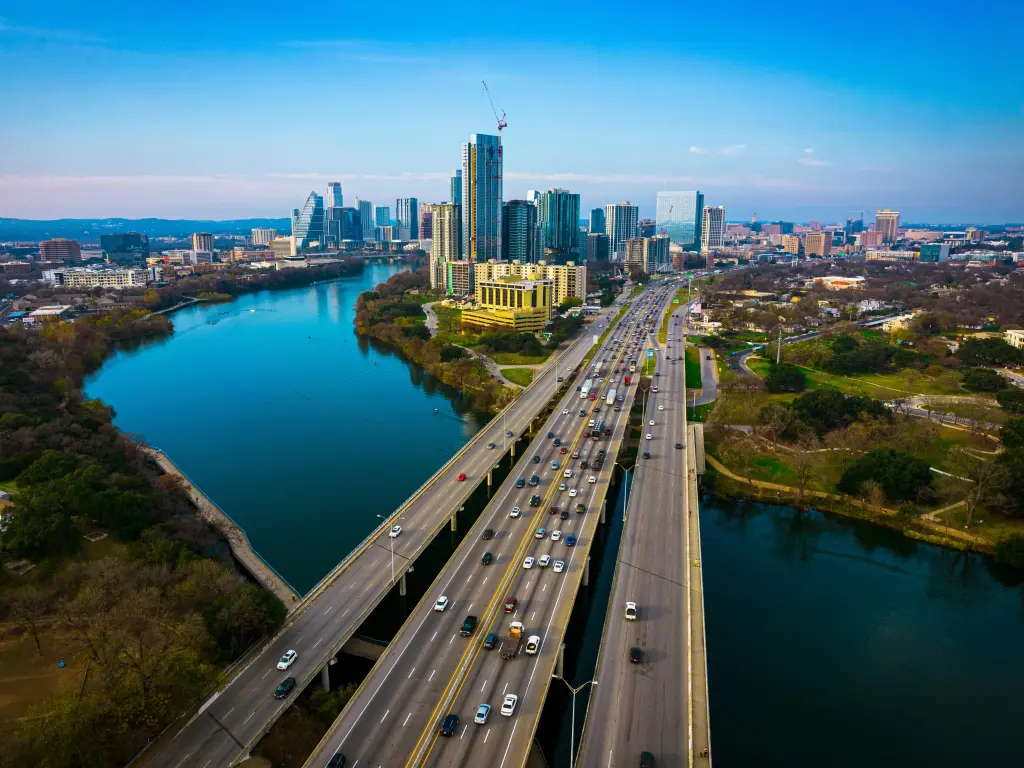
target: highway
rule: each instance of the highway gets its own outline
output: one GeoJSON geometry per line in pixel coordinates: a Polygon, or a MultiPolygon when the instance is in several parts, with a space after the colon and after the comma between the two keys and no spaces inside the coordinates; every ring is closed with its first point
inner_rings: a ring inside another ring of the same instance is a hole
{"type": "Polygon", "coordinates": [[[227,766],[246,755],[288,706],[294,694],[279,701],[272,696],[279,683],[289,676],[297,679],[296,691],[302,690],[343,646],[406,570],[498,462],[503,449],[518,450],[505,432],[521,435],[560,385],[556,379],[576,367],[591,348],[590,335],[611,319],[617,308],[614,304],[586,328],[579,339],[536,375],[535,380],[507,410],[483,429],[352,553],[338,552],[342,562],[315,587],[292,613],[282,631],[251,652],[229,672],[229,682],[202,705],[176,733],[173,729],[139,758],[137,765],[165,768],[227,766]],[[277,660],[290,648],[299,652],[296,660],[286,672],[276,669],[277,660]],[[394,540],[387,537],[391,525],[400,523],[403,532],[394,540]],[[456,479],[464,472],[466,481],[456,479]]]}
{"type": "Polygon", "coordinates": [[[658,768],[682,768],[689,765],[690,740],[689,575],[689,509],[696,513],[695,477],[688,483],[688,473],[692,472],[692,446],[686,418],[686,391],[683,361],[665,363],[684,354],[680,338],[685,306],[673,314],[664,357],[656,365],[658,393],[651,393],[646,413],[656,421],[657,440],[653,441],[649,459],[639,461],[632,486],[595,677],[599,683],[591,689],[578,765],[599,767],[637,765],[642,752],[651,752],[658,768]],[[626,619],[626,602],[636,603],[636,619],[626,619]],[[639,649],[639,662],[630,661],[633,648],[639,649]]]}
{"type": "MultiPolygon", "coordinates": [[[[598,386],[599,398],[590,402],[575,391],[568,392],[464,541],[306,764],[321,767],[338,751],[345,755],[349,765],[499,764],[523,714],[538,713],[543,703],[543,686],[526,684],[542,661],[553,665],[559,643],[550,640],[550,607],[557,605],[567,618],[586,564],[586,555],[615,463],[610,459],[599,472],[580,468],[580,461],[592,461],[602,447],[612,455],[622,437],[635,381],[617,413],[605,403],[605,395],[612,386],[621,392],[626,373],[616,371],[598,386]],[[540,653],[532,657],[521,649],[516,659],[503,660],[497,649],[483,649],[485,636],[492,631],[503,637],[511,620],[525,622],[524,642],[534,634],[541,636],[540,653]],[[523,568],[524,557],[548,555],[566,563],[564,572],[556,573],[554,565],[523,568]],[[455,737],[437,739],[441,720],[452,711],[461,719],[455,737]],[[521,701],[512,719],[498,714],[504,692],[518,692],[521,701]],[[613,432],[610,439],[593,440],[588,434],[590,419],[605,419],[613,432]],[[550,505],[574,508],[578,502],[587,506],[584,515],[571,511],[568,520],[548,514],[550,505]],[[472,723],[477,704],[486,701],[493,707],[487,726],[472,723]],[[458,630],[468,614],[480,617],[473,637],[461,637],[458,630]],[[538,487],[515,488],[515,480],[538,474],[538,487]],[[444,612],[434,611],[434,602],[443,594],[450,603],[444,612]],[[518,598],[514,612],[506,613],[503,609],[507,596],[518,598]],[[480,540],[485,528],[494,529],[494,540],[480,540]],[[490,566],[480,563],[484,551],[495,556],[490,566]],[[575,547],[565,544],[568,534],[580,537],[575,547]],[[539,526],[548,530],[541,540],[533,534],[539,526]],[[529,506],[533,494],[542,497],[538,507],[529,506]],[[523,510],[519,518],[509,516],[514,505],[523,510]],[[548,432],[568,444],[556,447],[548,432]],[[552,529],[561,531],[561,541],[552,541],[552,529]],[[568,497],[571,488],[579,489],[579,496],[568,497]],[[572,469],[573,477],[564,478],[566,468],[572,469]],[[593,474],[596,483],[585,482],[593,474]]],[[[625,345],[625,330],[610,333],[587,372],[603,359],[616,361],[625,345]]],[[[528,750],[534,729],[518,727],[520,739],[528,750]]],[[[638,323],[642,318],[635,310],[627,314],[622,325],[638,323]]],[[[527,753],[508,757],[508,765],[522,765],[527,753]]],[[[625,358],[639,357],[642,347],[631,347],[625,358]]]]}

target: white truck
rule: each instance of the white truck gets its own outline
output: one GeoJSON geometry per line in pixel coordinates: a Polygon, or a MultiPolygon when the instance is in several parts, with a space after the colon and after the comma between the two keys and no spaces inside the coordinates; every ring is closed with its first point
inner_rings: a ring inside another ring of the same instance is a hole
{"type": "Polygon", "coordinates": [[[617,390],[613,388],[607,393],[606,399],[606,406],[613,406],[615,403],[615,399],[617,390]]]}
{"type": "Polygon", "coordinates": [[[580,395],[581,399],[586,399],[589,394],[593,384],[592,380],[586,380],[582,386],[580,395]]]}

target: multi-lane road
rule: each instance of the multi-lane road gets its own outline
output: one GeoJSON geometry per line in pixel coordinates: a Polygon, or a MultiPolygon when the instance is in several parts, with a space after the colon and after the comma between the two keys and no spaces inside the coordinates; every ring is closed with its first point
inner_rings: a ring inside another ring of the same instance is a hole
{"type": "Polygon", "coordinates": [[[272,696],[276,687],[285,677],[295,677],[300,691],[340,649],[464,502],[515,439],[522,434],[558,388],[558,378],[569,375],[591,348],[588,335],[608,322],[617,308],[613,306],[601,314],[584,336],[553,360],[502,416],[495,419],[415,493],[402,507],[307,595],[280,632],[247,657],[224,688],[215,694],[178,732],[168,736],[140,758],[139,765],[172,768],[180,766],[226,766],[246,755],[287,707],[291,697],[279,701],[272,696]],[[277,671],[277,660],[288,650],[298,651],[297,659],[287,671],[277,671]],[[388,530],[394,523],[403,526],[399,537],[390,540],[388,530]]]}
{"type": "MultiPolygon", "coordinates": [[[[627,340],[647,315],[634,307],[598,350],[586,372],[606,359],[603,370],[592,381],[599,396],[593,402],[574,390],[569,391],[462,544],[306,765],[323,766],[335,753],[344,753],[349,765],[495,764],[523,765],[551,673],[537,671],[553,668],[571,607],[586,567],[587,555],[613,469],[611,457],[598,472],[590,466],[602,448],[613,457],[622,438],[636,381],[625,386],[626,371],[619,370],[631,358],[641,362],[642,348],[627,340]],[[524,622],[523,646],[516,658],[502,659],[497,648],[484,648],[485,637],[493,631],[501,641],[511,621],[524,622]],[[451,737],[439,737],[439,724],[449,713],[458,715],[460,723],[451,737]],[[511,718],[499,713],[504,696],[510,692],[520,697],[511,718]],[[488,724],[473,724],[474,713],[481,702],[492,706],[488,724]],[[480,620],[472,637],[460,636],[460,626],[469,614],[480,620]],[[592,438],[591,421],[603,420],[613,434],[592,438]],[[612,387],[623,400],[620,412],[607,404],[606,397],[612,387]],[[537,654],[526,654],[528,639],[537,635],[537,654]],[[550,514],[551,506],[570,510],[568,518],[550,514]],[[435,611],[435,603],[442,595],[448,599],[445,611],[435,611]],[[508,597],[517,598],[513,611],[504,609],[508,597]],[[480,561],[486,551],[494,558],[488,566],[480,561]],[[526,557],[537,559],[531,568],[523,568],[526,557]],[[483,540],[485,528],[493,531],[493,539],[483,540]],[[544,567],[539,563],[545,554],[553,561],[544,567]],[[520,476],[528,483],[523,489],[515,486],[520,476]],[[576,504],[585,504],[586,513],[576,513],[576,504]],[[566,543],[569,536],[578,537],[574,547],[566,543]],[[532,496],[539,496],[539,506],[530,506],[532,496]],[[538,485],[528,485],[534,475],[538,485]]],[[[637,303],[651,300],[645,293],[637,303]]]]}

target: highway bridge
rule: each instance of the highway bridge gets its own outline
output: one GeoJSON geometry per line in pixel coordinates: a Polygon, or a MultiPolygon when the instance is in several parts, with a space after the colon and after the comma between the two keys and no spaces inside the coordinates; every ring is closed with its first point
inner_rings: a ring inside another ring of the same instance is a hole
{"type": "Polygon", "coordinates": [[[455,515],[479,484],[490,481],[490,473],[504,450],[516,453],[516,440],[531,428],[533,421],[563,383],[556,380],[576,368],[591,349],[591,333],[611,320],[617,306],[604,310],[582,336],[535,374],[534,380],[517,399],[458,452],[316,586],[291,613],[284,628],[229,669],[229,682],[195,711],[188,713],[136,761],[136,765],[164,768],[226,766],[246,757],[288,706],[292,697],[277,701],[271,694],[287,675],[296,678],[298,692],[321,673],[326,682],[327,666],[389,591],[397,585],[404,592],[404,573],[446,524],[455,526],[455,515]],[[298,651],[298,658],[287,672],[277,671],[276,662],[289,649],[298,651]],[[390,527],[400,523],[402,533],[395,539],[387,537],[390,527]]]}

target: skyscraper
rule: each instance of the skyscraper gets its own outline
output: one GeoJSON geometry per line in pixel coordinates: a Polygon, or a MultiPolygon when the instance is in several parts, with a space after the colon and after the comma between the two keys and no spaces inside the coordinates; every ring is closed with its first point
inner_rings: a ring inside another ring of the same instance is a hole
{"type": "Polygon", "coordinates": [[[580,196],[561,189],[550,189],[539,194],[537,198],[537,224],[543,239],[543,251],[545,259],[559,263],[578,260],[579,252],[578,240],[579,232],[579,214],[580,196]]]}
{"type": "Polygon", "coordinates": [[[376,206],[375,211],[375,217],[374,222],[376,227],[390,226],[390,207],[386,206],[376,206]]]}
{"type": "Polygon", "coordinates": [[[448,263],[460,259],[462,252],[461,235],[462,237],[460,205],[452,203],[433,205],[432,216],[432,249],[430,261],[431,287],[435,289],[448,286],[448,263]]]}
{"type": "Polygon", "coordinates": [[[415,198],[403,198],[396,200],[396,214],[398,230],[398,237],[402,240],[419,240],[419,221],[418,200],[415,198]]]}
{"type": "Polygon", "coordinates": [[[698,191],[664,191],[657,194],[656,220],[657,231],[667,233],[671,242],[686,246],[699,246],[702,229],[702,216],[704,205],[704,195],[698,191]]]}
{"type": "Polygon", "coordinates": [[[450,189],[449,202],[459,205],[462,205],[463,183],[463,171],[459,169],[454,170],[450,179],[450,189]]]}
{"type": "Polygon", "coordinates": [[[610,255],[614,260],[621,260],[625,257],[626,242],[635,236],[638,217],[638,207],[631,205],[628,201],[615,205],[606,205],[605,210],[605,232],[610,240],[608,244],[610,255]]]}
{"type": "Polygon", "coordinates": [[[886,209],[876,211],[876,217],[875,230],[883,233],[884,242],[888,243],[892,243],[896,242],[898,235],[900,212],[886,209]]]}
{"type": "Polygon", "coordinates": [[[251,231],[251,239],[252,245],[257,246],[262,245],[268,247],[277,235],[277,230],[272,228],[253,228],[251,231]]]}
{"type": "Polygon", "coordinates": [[[595,232],[587,234],[587,243],[586,258],[587,262],[609,261],[609,236],[602,232],[599,233],[595,232]]]}
{"type": "Polygon", "coordinates": [[[213,251],[213,237],[211,233],[201,232],[203,233],[193,233],[191,238],[192,242],[192,250],[196,251],[211,252],[213,251]]]}
{"type": "Polygon", "coordinates": [[[419,240],[430,240],[432,237],[432,214],[434,205],[430,203],[419,203],[419,240]]]}
{"type": "Polygon", "coordinates": [[[723,247],[725,227],[725,210],[723,206],[704,206],[702,210],[702,223],[700,247],[701,251],[705,252],[723,247]]]}
{"type": "Polygon", "coordinates": [[[503,160],[500,136],[472,134],[469,141],[462,146],[462,242],[464,261],[474,261],[501,258],[503,179],[503,160]]]}
{"type": "Polygon", "coordinates": [[[832,234],[827,232],[822,232],[816,233],[812,232],[805,235],[805,256],[816,256],[823,257],[830,254],[832,242],[832,234]]]}
{"type": "Polygon", "coordinates": [[[637,236],[640,237],[649,238],[654,236],[656,232],[656,225],[655,221],[648,219],[643,219],[638,222],[637,229],[637,236]]]}
{"type": "Polygon", "coordinates": [[[503,258],[507,260],[518,260],[525,263],[536,261],[537,252],[535,241],[537,234],[537,208],[533,205],[524,200],[512,200],[505,203],[502,220],[503,232],[502,242],[503,258]]]}
{"type": "Polygon", "coordinates": [[[601,208],[595,208],[590,211],[588,226],[588,234],[598,233],[605,234],[605,210],[601,208]]]}
{"type": "Polygon", "coordinates": [[[323,247],[324,243],[324,211],[323,198],[314,192],[311,192],[302,209],[294,209],[292,217],[292,234],[295,239],[295,247],[299,250],[316,246],[323,247]]]}
{"type": "Polygon", "coordinates": [[[345,241],[353,241],[360,242],[364,240],[361,214],[357,208],[332,207],[325,210],[325,240],[327,244],[340,249],[345,241]]]}
{"type": "Polygon", "coordinates": [[[329,182],[327,189],[327,194],[325,200],[325,208],[331,208],[335,207],[339,208],[343,207],[343,201],[342,188],[340,182],[329,182]]]}
{"type": "Polygon", "coordinates": [[[374,232],[374,210],[372,202],[363,200],[356,198],[356,203],[355,207],[359,210],[362,229],[363,241],[373,240],[374,232]]]}

